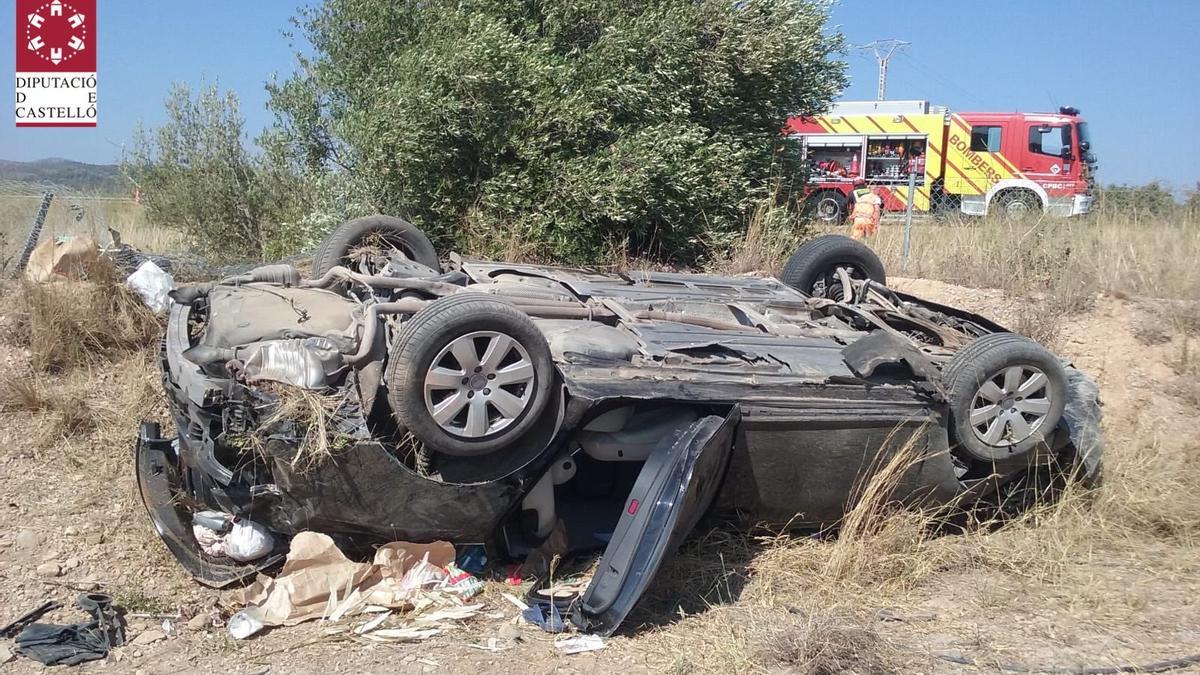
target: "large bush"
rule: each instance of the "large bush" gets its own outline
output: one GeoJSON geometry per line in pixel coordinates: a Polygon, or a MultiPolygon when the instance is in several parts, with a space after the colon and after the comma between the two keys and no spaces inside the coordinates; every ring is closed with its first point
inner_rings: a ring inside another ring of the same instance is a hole
{"type": "Polygon", "coordinates": [[[826,33],[827,5],[816,0],[670,0],[633,2],[628,0],[328,0],[298,20],[312,48],[294,77],[272,86],[272,105],[279,118],[275,139],[308,171],[352,172],[373,208],[413,219],[444,245],[463,244],[474,235],[527,242],[542,256],[584,261],[617,247],[689,261],[708,247],[725,247],[741,231],[756,200],[791,195],[800,163],[778,134],[788,114],[819,112],[845,83],[843,65],[832,57],[842,44],[840,35],[826,33]]]}
{"type": "Polygon", "coordinates": [[[246,144],[237,98],[232,92],[222,94],[215,85],[205,88],[193,97],[190,87],[180,84],[173,87],[165,102],[167,121],[151,131],[138,130],[132,150],[123,159],[123,170],[139,188],[150,221],[158,225],[183,231],[195,245],[213,258],[268,258],[278,254],[290,244],[288,227],[283,224],[298,207],[299,179],[268,154],[253,153],[246,144]]]}

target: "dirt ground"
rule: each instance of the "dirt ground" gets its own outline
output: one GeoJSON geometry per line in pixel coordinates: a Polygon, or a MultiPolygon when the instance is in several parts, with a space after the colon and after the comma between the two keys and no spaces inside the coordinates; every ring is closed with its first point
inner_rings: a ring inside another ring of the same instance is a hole
{"type": "MultiPolygon", "coordinates": [[[[233,641],[223,626],[189,627],[189,618],[229,605],[231,596],[193,584],[158,542],[136,497],[131,458],[136,419],[163,416],[152,360],[138,354],[106,369],[80,374],[73,390],[89,405],[92,420],[73,433],[62,405],[50,412],[8,412],[0,416],[0,624],[51,598],[70,606],[81,589],[102,589],[128,611],[131,643],[81,671],[148,673],[189,672],[542,672],[587,670],[606,672],[994,672],[999,662],[1037,668],[1143,663],[1200,652],[1200,560],[1196,547],[1197,521],[1178,493],[1143,487],[1147,471],[1171,480],[1197,475],[1181,471],[1197,460],[1196,406],[1179,374],[1179,359],[1187,359],[1188,336],[1144,337],[1145,303],[1099,296],[1089,312],[1065,319],[1055,347],[1101,383],[1110,470],[1099,498],[1075,504],[1081,510],[991,534],[914,540],[877,553],[871,572],[834,582],[821,576],[832,548],[826,541],[757,536],[720,529],[694,540],[664,571],[643,606],[603,651],[560,657],[550,635],[515,620],[518,610],[501,598],[502,582],[490,582],[483,597],[488,613],[419,644],[371,645],[340,640],[319,623],[276,629],[246,641],[233,641]],[[162,619],[146,616],[179,615],[174,634],[154,641],[162,619]],[[953,664],[936,655],[958,655],[980,667],[953,664]]],[[[894,286],[930,299],[964,307],[1012,324],[1022,305],[1000,291],[968,289],[926,280],[893,279],[894,286]]],[[[5,344],[0,359],[9,377],[28,377],[28,352],[5,344]]],[[[17,656],[0,670],[27,674],[44,668],[17,656]]],[[[47,621],[78,620],[76,610],[58,610],[47,621]]]]}

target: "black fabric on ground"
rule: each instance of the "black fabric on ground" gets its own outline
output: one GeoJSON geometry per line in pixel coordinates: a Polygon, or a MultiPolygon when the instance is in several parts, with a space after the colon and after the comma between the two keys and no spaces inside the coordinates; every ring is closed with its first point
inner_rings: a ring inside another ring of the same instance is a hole
{"type": "Polygon", "coordinates": [[[47,665],[73,665],[106,657],[110,649],[124,643],[124,633],[120,618],[109,596],[98,594],[83,594],[77,600],[77,606],[92,615],[90,621],[67,625],[35,623],[28,626],[16,637],[16,644],[19,653],[47,665]]]}

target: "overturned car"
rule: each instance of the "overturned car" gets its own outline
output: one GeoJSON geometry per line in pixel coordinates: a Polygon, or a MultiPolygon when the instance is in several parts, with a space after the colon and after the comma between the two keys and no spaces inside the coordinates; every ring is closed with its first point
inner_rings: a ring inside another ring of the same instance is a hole
{"type": "Polygon", "coordinates": [[[303,530],[318,530],[350,544],[403,540],[485,544],[493,557],[519,558],[561,527],[572,551],[604,550],[599,567],[572,616],[582,629],[609,634],[622,622],[660,567],[708,511],[737,513],[751,521],[820,527],[838,522],[862,482],[902,448],[917,451],[899,483],[897,498],[922,504],[1019,508],[1042,496],[1052,474],[1095,478],[1100,465],[1099,396],[1092,380],[1036,343],[973,314],[890,290],[875,254],[857,242],[834,234],[809,241],[789,260],[780,279],[645,272],[611,272],[450,258],[444,266],[425,235],[400,219],[377,216],[344,223],[317,250],[310,280],[288,265],[268,265],[236,277],[176,290],[162,350],[163,380],[177,436],[165,439],[155,424],[142,424],[137,453],[138,484],[154,525],[180,564],[205,585],[226,586],[280,561],[283,548],[246,563],[204,552],[191,532],[193,514],[212,509],[260,524],[280,542],[303,530]]]}

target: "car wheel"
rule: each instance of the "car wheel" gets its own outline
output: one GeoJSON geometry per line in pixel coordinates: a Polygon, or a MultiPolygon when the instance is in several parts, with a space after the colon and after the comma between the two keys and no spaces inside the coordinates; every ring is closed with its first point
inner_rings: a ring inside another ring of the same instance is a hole
{"type": "Polygon", "coordinates": [[[1065,369],[1053,354],[1030,338],[1010,333],[995,333],[978,338],[959,351],[946,366],[943,377],[951,412],[952,440],[975,459],[990,462],[1015,458],[1043,445],[1047,436],[1056,428],[1065,407],[1067,380],[1065,369]]]}
{"type": "Polygon", "coordinates": [[[869,279],[886,284],[886,277],[883,265],[876,254],[867,246],[846,236],[830,234],[817,237],[803,244],[788,260],[781,275],[781,280],[790,287],[815,297],[825,297],[839,301],[843,300],[846,294],[840,280],[839,269],[843,269],[853,279],[869,279]]]}
{"type": "Polygon", "coordinates": [[[378,273],[382,268],[368,252],[372,247],[385,255],[393,250],[398,251],[410,260],[440,272],[438,254],[429,239],[420,229],[399,218],[377,215],[355,219],[341,224],[323,240],[314,256],[311,278],[319,278],[336,266],[345,266],[357,271],[373,274],[378,273]]]}
{"type": "Polygon", "coordinates": [[[1041,201],[1035,193],[1022,189],[1017,190],[1011,190],[1001,193],[995,201],[1005,219],[1014,222],[1022,222],[1033,219],[1042,213],[1041,201]]]}
{"type": "Polygon", "coordinates": [[[452,456],[469,457],[492,453],[514,443],[545,414],[555,374],[547,339],[528,316],[506,301],[475,293],[462,293],[436,300],[406,321],[390,353],[387,375],[389,401],[398,424],[431,449],[452,456]]]}

